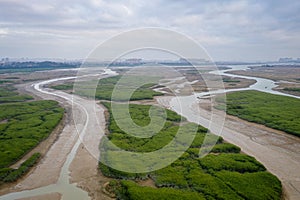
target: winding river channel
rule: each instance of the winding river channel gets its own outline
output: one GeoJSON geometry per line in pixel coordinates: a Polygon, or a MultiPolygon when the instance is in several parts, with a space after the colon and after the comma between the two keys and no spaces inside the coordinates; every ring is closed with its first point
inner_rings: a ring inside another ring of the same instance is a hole
{"type": "MultiPolygon", "coordinates": [[[[300,160],[299,157],[288,157],[283,150],[273,147],[265,146],[242,134],[239,134],[238,131],[225,127],[219,127],[224,125],[223,124],[216,128],[210,124],[210,119],[203,117],[198,113],[195,113],[193,106],[198,100],[195,96],[200,98],[205,96],[227,92],[247,90],[256,90],[274,94],[293,97],[299,99],[300,97],[279,92],[272,89],[277,86],[275,82],[268,79],[230,74],[228,72],[236,70],[247,70],[248,66],[243,65],[239,66],[234,66],[229,69],[209,72],[212,74],[249,79],[253,79],[257,82],[246,88],[237,89],[219,90],[208,92],[197,93],[190,96],[183,96],[172,98],[169,102],[169,107],[173,110],[187,118],[189,121],[196,122],[205,127],[210,128],[212,132],[216,133],[217,132],[226,140],[240,146],[245,153],[254,156],[266,166],[268,170],[277,175],[280,179],[285,181],[289,171],[284,171],[285,169],[281,169],[281,166],[292,160],[291,167],[295,167],[296,172],[299,172],[299,164],[300,160]],[[278,161],[279,168],[273,167],[274,159],[282,159],[282,165],[280,165],[281,161],[278,161]],[[281,153],[271,156],[269,156],[279,151],[281,153]]],[[[81,142],[78,136],[74,141],[73,145],[61,169],[58,181],[54,184],[32,189],[15,192],[0,196],[0,200],[7,200],[23,198],[47,194],[57,192],[62,194],[62,199],[66,200],[73,199],[83,200],[90,199],[87,192],[70,183],[70,173],[69,168],[72,161],[81,142]]],[[[85,124],[81,128],[79,134],[85,134],[90,116],[88,108],[79,101],[80,97],[73,97],[72,95],[64,93],[60,91],[54,91],[46,89],[42,86],[53,82],[67,80],[77,78],[75,77],[66,77],[42,81],[31,86],[36,90],[47,95],[51,95],[62,98],[69,103],[71,102],[81,109],[86,116],[85,124]]],[[[289,185],[300,190],[298,182],[293,182],[292,177],[287,179],[289,185]]],[[[105,74],[114,75],[114,72],[106,69],[105,74]]],[[[296,192],[291,195],[292,200],[295,194],[297,198],[299,194],[296,192]]],[[[287,185],[287,192],[294,192],[288,186],[287,185]]],[[[295,179],[300,182],[300,174],[295,179]]],[[[157,99],[159,103],[164,104],[160,101],[163,97],[157,99]]],[[[289,168],[289,170],[293,170],[295,168],[289,168]]],[[[285,136],[289,138],[293,136],[285,136]]]]}
{"type": "MultiPolygon", "coordinates": [[[[246,88],[220,90],[198,93],[188,96],[180,96],[174,97],[166,101],[162,98],[158,98],[159,103],[169,108],[187,118],[189,121],[197,123],[207,128],[212,132],[223,137],[227,141],[241,147],[243,152],[254,157],[266,166],[269,171],[277,176],[282,181],[284,192],[284,199],[296,200],[300,199],[300,139],[297,137],[252,123],[247,122],[239,119],[234,119],[226,118],[226,115],[223,111],[216,114],[212,114],[204,109],[200,109],[200,111],[195,111],[197,106],[202,102],[198,99],[211,95],[237,91],[252,90],[256,90],[268,93],[296,98],[300,100],[300,97],[272,90],[278,85],[272,80],[255,77],[245,76],[230,74],[229,71],[241,70],[245,70],[249,69],[248,66],[242,65],[240,66],[233,66],[229,69],[213,71],[209,72],[212,74],[223,75],[234,77],[257,80],[255,83],[246,88]]],[[[295,112],[297,112],[297,108],[295,108],[295,112]]]]}

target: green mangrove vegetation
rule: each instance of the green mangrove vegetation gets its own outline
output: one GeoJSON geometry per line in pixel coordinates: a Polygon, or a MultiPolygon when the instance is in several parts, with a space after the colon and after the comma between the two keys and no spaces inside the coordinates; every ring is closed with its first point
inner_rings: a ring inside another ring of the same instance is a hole
{"type": "Polygon", "coordinates": [[[300,92],[300,88],[283,88],[284,91],[293,92],[300,92]]]}
{"type": "MultiPolygon", "coordinates": [[[[122,76],[118,75],[119,76],[107,77],[109,78],[100,79],[97,85],[96,91],[93,90],[93,86],[95,85],[95,81],[87,81],[79,82],[75,83],[74,92],[76,94],[84,96],[91,97],[95,96],[96,99],[101,100],[112,100],[112,94],[115,87],[118,82],[122,76]]],[[[153,91],[152,87],[157,84],[147,84],[143,85],[136,90],[135,91],[130,98],[130,100],[136,100],[151,99],[155,96],[161,95],[163,94],[159,92],[153,91]]],[[[123,100],[128,100],[127,97],[128,92],[127,91],[133,84],[130,77],[126,77],[126,79],[122,81],[121,89],[118,91],[117,95],[114,100],[122,101],[123,100]]],[[[73,83],[63,83],[65,84],[51,86],[51,88],[61,90],[73,90],[73,83]]],[[[142,79],[144,77],[138,77],[138,79],[142,79]]]]}
{"type": "Polygon", "coordinates": [[[272,128],[280,130],[293,135],[300,136],[300,100],[295,98],[278,95],[271,94],[257,91],[240,91],[227,94],[227,98],[226,102],[227,106],[227,114],[233,115],[251,122],[262,124],[272,128]]]}
{"type": "Polygon", "coordinates": [[[16,180],[16,178],[25,173],[30,166],[35,162],[27,161],[32,164],[25,163],[17,170],[10,169],[9,166],[16,162],[24,155],[36,146],[43,140],[47,138],[63,117],[64,109],[59,106],[57,102],[49,100],[25,102],[0,104],[0,162],[1,180],[7,182],[16,180]],[[3,172],[7,172],[5,177],[3,172]]]}
{"type": "Polygon", "coordinates": [[[56,126],[62,118],[64,110],[59,106],[57,102],[48,100],[50,101],[39,101],[19,103],[8,104],[4,104],[0,105],[0,167],[6,167],[18,160],[24,154],[34,147],[42,140],[48,137],[51,132],[56,126]]]}
{"type": "Polygon", "coordinates": [[[228,77],[224,77],[222,80],[224,81],[222,82],[233,83],[238,83],[242,81],[228,77]]]}
{"type": "Polygon", "coordinates": [[[47,138],[63,117],[64,109],[59,106],[57,102],[44,100],[45,101],[31,101],[35,98],[26,94],[20,94],[15,87],[15,84],[22,83],[18,77],[8,77],[0,80],[0,183],[11,182],[15,181],[28,172],[33,165],[40,159],[40,153],[35,153],[17,168],[17,169],[9,167],[18,161],[27,153],[36,146],[43,140],[47,138]]]}
{"type": "Polygon", "coordinates": [[[40,153],[34,153],[33,155],[20,165],[17,169],[7,168],[1,168],[0,171],[0,183],[3,182],[13,182],[17,180],[17,179],[21,177],[29,171],[34,164],[36,164],[40,157],[41,156],[40,153]]]}
{"type": "Polygon", "coordinates": [[[16,88],[13,86],[13,82],[12,80],[8,80],[4,79],[6,80],[0,80],[0,104],[3,103],[17,102],[21,102],[34,99],[30,95],[24,94],[20,94],[18,93],[16,88]]]}
{"type": "MultiPolygon", "coordinates": [[[[113,179],[108,186],[108,190],[116,195],[117,199],[132,200],[151,200],[162,199],[166,200],[203,199],[246,199],[250,200],[269,199],[281,199],[281,182],[273,175],[266,171],[265,167],[253,158],[253,157],[240,153],[240,148],[232,144],[225,143],[222,138],[207,132],[205,128],[198,126],[196,134],[190,133],[194,138],[192,143],[188,149],[173,163],[161,169],[152,172],[144,173],[129,173],[117,170],[107,166],[99,162],[99,168],[104,175],[113,179]],[[217,143],[206,157],[199,158],[199,150],[203,143],[205,136],[207,136],[206,149],[216,142],[217,143]],[[152,180],[153,186],[143,186],[138,183],[142,180],[148,180],[152,180]]],[[[179,123],[182,118],[173,111],[167,110],[166,121],[164,127],[157,133],[151,137],[147,138],[140,138],[134,137],[128,134],[121,129],[116,122],[111,109],[112,107],[110,103],[103,103],[109,112],[108,137],[115,145],[125,150],[135,152],[150,152],[161,148],[170,142],[174,137],[181,126],[188,126],[191,124],[184,119],[179,123]]],[[[130,104],[129,107],[131,117],[135,123],[141,126],[145,126],[150,123],[149,110],[151,106],[147,105],[142,105],[130,104]]],[[[100,157],[109,155],[102,153],[100,157]]],[[[111,159],[107,157],[105,159],[111,159]]]]}

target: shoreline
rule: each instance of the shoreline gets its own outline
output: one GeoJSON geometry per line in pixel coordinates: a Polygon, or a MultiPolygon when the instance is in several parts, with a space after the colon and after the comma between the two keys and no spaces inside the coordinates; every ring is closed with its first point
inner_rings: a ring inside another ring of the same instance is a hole
{"type": "MultiPolygon", "coordinates": [[[[297,137],[278,130],[273,129],[260,124],[252,123],[234,116],[226,115],[226,118],[221,136],[224,140],[240,147],[242,152],[254,157],[266,167],[269,172],[277,176],[282,183],[283,195],[285,199],[299,199],[300,195],[300,191],[296,188],[300,188],[300,168],[299,170],[300,162],[300,138],[297,137]]],[[[174,111],[170,102],[173,97],[158,97],[156,99],[159,104],[174,111]]],[[[208,116],[209,111],[204,109],[199,106],[200,111],[199,115],[203,117],[208,116]]]]}

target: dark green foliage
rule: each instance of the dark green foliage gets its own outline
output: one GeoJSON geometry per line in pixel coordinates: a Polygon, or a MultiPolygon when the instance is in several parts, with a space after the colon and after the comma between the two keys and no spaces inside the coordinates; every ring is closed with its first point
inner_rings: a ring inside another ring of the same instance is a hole
{"type": "MultiPolygon", "coordinates": [[[[234,145],[228,143],[224,143],[222,138],[210,133],[204,128],[199,126],[193,142],[189,149],[178,159],[170,165],[158,170],[152,172],[140,174],[136,173],[127,173],[113,169],[99,162],[99,168],[104,175],[116,179],[138,180],[150,178],[154,181],[156,188],[146,187],[142,187],[131,181],[113,181],[111,187],[118,199],[125,199],[129,200],[136,199],[172,199],[222,199],[226,200],[239,199],[255,199],[254,197],[260,198],[261,193],[268,192],[263,195],[265,199],[280,198],[281,194],[281,183],[276,177],[266,172],[264,166],[262,165],[252,157],[240,153],[240,148],[234,145]],[[243,181],[241,190],[234,184],[228,183],[228,177],[222,174],[223,172],[240,174],[243,178],[237,177],[243,181]],[[202,146],[208,149],[212,149],[213,154],[209,154],[203,158],[199,158],[199,151],[202,146]],[[248,188],[254,191],[247,191],[246,183],[252,185],[248,188]],[[243,175],[251,177],[249,183],[243,175]],[[206,144],[202,145],[205,137],[206,144]]],[[[163,129],[151,138],[138,138],[128,135],[119,128],[111,112],[111,103],[103,103],[109,110],[110,116],[108,128],[110,133],[108,136],[110,140],[118,146],[126,150],[140,152],[147,152],[162,148],[165,145],[174,137],[180,125],[178,122],[180,116],[170,111],[167,111],[167,121],[163,129]]],[[[144,126],[150,122],[149,113],[150,106],[130,104],[130,115],[135,123],[144,126]]],[[[185,122],[182,126],[186,126],[192,123],[185,122]]]]}
{"type": "Polygon", "coordinates": [[[300,92],[300,88],[284,88],[283,90],[285,91],[296,92],[300,92]]]}
{"type": "Polygon", "coordinates": [[[11,182],[15,181],[22,176],[28,172],[33,165],[37,162],[40,157],[40,153],[36,153],[34,154],[24,162],[22,163],[18,169],[5,168],[1,169],[0,174],[0,180],[4,182],[11,182]]]}
{"type": "Polygon", "coordinates": [[[64,83],[66,84],[58,85],[51,86],[51,88],[58,90],[72,90],[73,88],[73,83],[64,83]]]}
{"type": "Polygon", "coordinates": [[[190,170],[187,176],[187,179],[191,188],[196,191],[200,193],[204,194],[206,199],[226,199],[230,200],[235,199],[242,199],[239,195],[224,183],[224,182],[208,173],[206,173],[200,168],[197,169],[194,169],[190,170]]]}
{"type": "MultiPolygon", "coordinates": [[[[118,82],[122,76],[116,76],[100,79],[98,83],[92,81],[80,82],[76,83],[74,89],[75,89],[74,93],[84,96],[90,97],[94,97],[100,100],[112,100],[112,93],[115,88],[115,86],[118,82]],[[96,83],[98,88],[93,89],[93,87],[96,83]]],[[[164,95],[162,93],[154,91],[151,88],[156,84],[147,84],[143,85],[136,90],[128,100],[127,96],[128,92],[125,92],[131,87],[132,81],[128,77],[128,82],[122,83],[126,85],[121,85],[119,89],[115,95],[113,100],[115,101],[134,100],[153,99],[154,96],[164,95]]],[[[64,90],[68,90],[73,89],[73,84],[69,83],[60,85],[52,86],[53,89],[64,90]]],[[[135,75],[133,78],[137,78],[135,75]]],[[[140,78],[142,77],[137,77],[140,78]]]]}
{"type": "Polygon", "coordinates": [[[62,118],[64,110],[59,106],[57,102],[53,101],[36,101],[30,102],[8,104],[4,104],[0,105],[0,121],[3,121],[0,125],[0,168],[6,167],[15,162],[22,156],[37,145],[41,141],[48,137],[48,136],[56,126],[62,118]]]}
{"type": "Polygon", "coordinates": [[[168,199],[177,200],[204,200],[203,196],[197,192],[181,190],[170,188],[159,188],[159,189],[148,187],[143,187],[138,185],[132,181],[122,181],[120,182],[121,186],[116,193],[118,194],[118,199],[129,200],[170,200],[168,199]]]}
{"type": "Polygon", "coordinates": [[[241,81],[239,80],[238,80],[230,78],[223,78],[223,82],[233,83],[237,83],[241,81]]]}
{"type": "Polygon", "coordinates": [[[252,157],[248,156],[244,154],[238,154],[222,153],[218,155],[208,155],[201,159],[200,160],[201,166],[205,169],[220,171],[220,170],[237,171],[242,173],[245,172],[250,172],[265,171],[265,169],[263,165],[262,165],[252,157]]]}
{"type": "Polygon", "coordinates": [[[45,70],[62,69],[79,67],[80,65],[80,63],[69,63],[53,62],[49,61],[37,62],[28,61],[30,62],[13,62],[1,63],[0,66],[0,74],[7,73],[27,72],[41,71],[45,70]]]}
{"type": "Polygon", "coordinates": [[[298,136],[300,136],[300,100],[295,98],[278,95],[271,94],[257,91],[241,91],[227,94],[227,113],[241,118],[249,121],[259,123],[275,129],[281,130],[288,133],[298,136]]]}
{"type": "Polygon", "coordinates": [[[209,146],[217,144],[215,143],[219,144],[217,143],[222,143],[223,140],[224,139],[216,135],[208,133],[204,133],[198,132],[199,134],[195,135],[197,136],[195,137],[193,142],[190,147],[193,148],[200,148],[202,145],[205,146],[209,146]],[[204,145],[203,144],[205,138],[205,143],[204,145]]]}
{"type": "Polygon", "coordinates": [[[188,188],[188,183],[185,176],[187,172],[187,171],[185,167],[180,165],[176,166],[172,165],[174,166],[169,166],[159,170],[154,173],[153,174],[152,176],[155,181],[156,186],[160,187],[164,187],[183,188],[188,188]]]}
{"type": "Polygon", "coordinates": [[[2,180],[6,177],[13,171],[15,170],[11,168],[3,168],[1,169],[0,170],[0,180],[2,180]]]}
{"type": "Polygon", "coordinates": [[[13,85],[16,82],[12,79],[17,79],[17,77],[10,77],[10,80],[1,80],[0,83],[0,178],[1,182],[11,182],[15,181],[29,170],[36,162],[41,157],[39,153],[35,154],[27,160],[17,169],[8,168],[9,166],[17,161],[25,154],[37,145],[50,134],[62,118],[64,111],[55,101],[45,101],[23,102],[34,98],[25,94],[21,96],[13,85]]]}
{"type": "Polygon", "coordinates": [[[31,100],[34,98],[29,95],[23,94],[25,95],[20,95],[13,86],[9,85],[0,85],[0,104],[3,103],[17,102],[21,102],[29,100],[31,100]]]}
{"type": "Polygon", "coordinates": [[[223,144],[218,144],[214,145],[213,149],[212,150],[213,153],[239,153],[241,151],[240,147],[237,146],[229,143],[221,143],[223,144]]]}
{"type": "MultiPolygon", "coordinates": [[[[165,125],[159,133],[157,133],[150,138],[138,138],[125,133],[124,131],[120,129],[115,120],[111,112],[110,106],[111,107],[110,103],[102,103],[109,109],[110,115],[110,122],[108,128],[111,134],[109,136],[110,140],[116,145],[125,150],[143,152],[151,152],[160,149],[164,146],[168,144],[174,137],[179,127],[172,124],[181,120],[181,116],[177,115],[175,112],[168,110],[165,112],[167,113],[165,125]]],[[[148,125],[150,121],[149,114],[149,110],[151,106],[146,105],[142,105],[130,104],[129,107],[129,112],[133,121],[140,126],[144,126],[148,125]]],[[[126,109],[126,105],[118,104],[118,108],[119,112],[126,109]]]]}
{"type": "Polygon", "coordinates": [[[247,173],[242,174],[237,172],[222,171],[215,174],[222,180],[234,190],[242,197],[245,199],[254,200],[267,200],[265,199],[273,200],[277,200],[281,199],[281,194],[282,190],[280,181],[273,175],[267,172],[263,172],[247,173]]]}
{"type": "Polygon", "coordinates": [[[99,169],[101,170],[102,174],[108,177],[119,179],[123,179],[138,180],[142,180],[147,179],[148,174],[136,173],[132,173],[124,172],[117,170],[116,170],[105,165],[100,162],[99,163],[99,169]]]}

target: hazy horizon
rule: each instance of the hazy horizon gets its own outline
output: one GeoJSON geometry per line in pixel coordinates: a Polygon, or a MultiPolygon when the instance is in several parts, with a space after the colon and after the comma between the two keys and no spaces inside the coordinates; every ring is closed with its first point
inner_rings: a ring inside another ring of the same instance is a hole
{"type": "Polygon", "coordinates": [[[283,1],[228,1],[224,0],[218,1],[163,1],[155,0],[150,2],[132,1],[98,1],[94,0],[84,1],[79,0],[71,1],[37,1],[33,0],[27,1],[20,1],[2,0],[0,4],[0,58],[6,57],[13,58],[49,58],[73,60],[86,58],[91,51],[98,45],[115,35],[138,28],[151,27],[167,29],[181,33],[193,39],[205,48],[214,61],[274,61],[282,57],[288,57],[299,58],[300,31],[298,10],[300,10],[300,2],[295,0],[283,1]]]}

